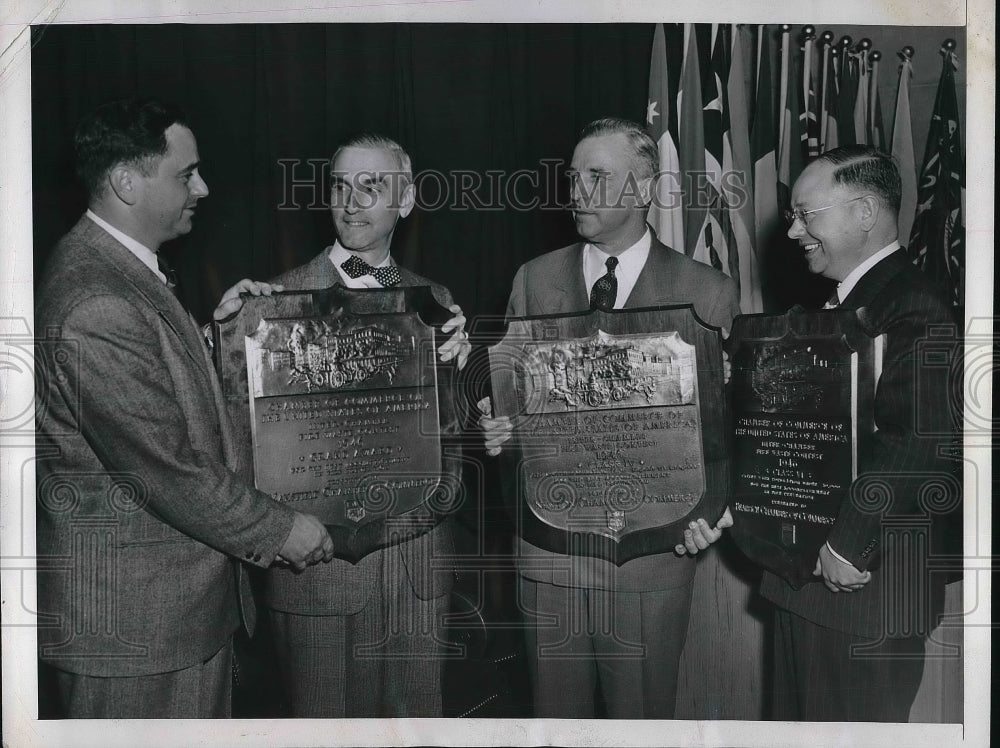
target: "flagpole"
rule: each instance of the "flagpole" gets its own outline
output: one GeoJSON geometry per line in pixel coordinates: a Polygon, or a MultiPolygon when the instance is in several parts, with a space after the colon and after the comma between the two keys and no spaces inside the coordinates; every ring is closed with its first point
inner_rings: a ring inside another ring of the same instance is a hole
{"type": "Polygon", "coordinates": [[[779,143],[784,143],[785,133],[785,119],[784,114],[786,106],[787,95],[788,64],[790,41],[790,26],[787,24],[781,24],[782,39],[781,46],[781,68],[780,72],[779,111],[780,115],[779,122],[779,143]]]}
{"type": "Polygon", "coordinates": [[[828,124],[827,119],[827,113],[828,77],[831,60],[830,50],[834,37],[833,33],[828,30],[822,34],[821,39],[823,53],[821,91],[819,110],[820,112],[820,144],[819,149],[821,153],[826,151],[827,133],[828,124]]]}
{"type": "Polygon", "coordinates": [[[868,52],[872,45],[871,40],[867,38],[862,38],[855,47],[855,55],[858,61],[858,88],[855,101],[854,116],[856,139],[858,143],[869,144],[871,140],[868,107],[868,90],[870,81],[868,57],[868,52]]]}
{"type": "Polygon", "coordinates": [[[876,115],[877,89],[879,62],[882,56],[880,51],[874,49],[869,56],[871,63],[871,69],[869,81],[868,116],[869,128],[870,134],[869,139],[869,143],[879,149],[884,151],[884,144],[879,142],[875,119],[876,115]]]}

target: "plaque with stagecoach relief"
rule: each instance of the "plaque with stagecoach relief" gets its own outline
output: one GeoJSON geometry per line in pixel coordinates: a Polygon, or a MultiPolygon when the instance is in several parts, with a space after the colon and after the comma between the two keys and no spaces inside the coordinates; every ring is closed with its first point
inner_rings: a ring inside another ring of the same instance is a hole
{"type": "Polygon", "coordinates": [[[427,532],[452,510],[460,492],[459,422],[452,393],[453,365],[438,362],[435,330],[452,315],[435,301],[428,287],[357,291],[337,286],[323,291],[282,293],[269,297],[249,297],[237,318],[217,326],[216,337],[224,394],[240,435],[238,447],[247,456],[247,472],[258,489],[299,511],[315,515],[328,527],[338,556],[355,562],[374,550],[427,532]]]}
{"type": "Polygon", "coordinates": [[[874,431],[873,398],[880,365],[881,339],[871,338],[856,310],[842,309],[808,312],[797,307],[782,315],[747,315],[736,318],[731,339],[733,356],[734,452],[735,497],[731,506],[734,517],[733,537],[748,557],[785,578],[796,588],[816,578],[812,574],[820,547],[824,544],[858,473],[859,454],[863,454],[874,431]]]}
{"type": "Polygon", "coordinates": [[[503,340],[489,351],[495,413],[511,417],[514,427],[513,438],[503,449],[513,480],[509,482],[510,501],[518,508],[522,536],[535,545],[559,553],[582,553],[621,564],[639,556],[672,551],[690,520],[699,516],[714,524],[725,508],[729,487],[720,332],[698,321],[690,305],[617,311],[595,310],[578,314],[512,319],[503,340]]]}

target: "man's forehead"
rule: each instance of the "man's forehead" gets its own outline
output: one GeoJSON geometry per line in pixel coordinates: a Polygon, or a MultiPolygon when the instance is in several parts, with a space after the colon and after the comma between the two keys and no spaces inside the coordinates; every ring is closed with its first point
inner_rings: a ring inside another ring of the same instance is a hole
{"type": "Polygon", "coordinates": [[[625,135],[620,133],[611,133],[604,135],[597,135],[586,138],[579,142],[574,151],[571,167],[575,171],[596,170],[602,170],[609,171],[627,168],[632,164],[625,135]]]}
{"type": "Polygon", "coordinates": [[[838,187],[833,178],[833,165],[823,161],[817,161],[807,167],[796,181],[792,191],[793,202],[797,203],[806,202],[827,195],[838,187]]]}
{"type": "Polygon", "coordinates": [[[362,179],[371,179],[376,180],[401,170],[395,155],[383,148],[352,147],[344,148],[337,156],[332,165],[332,171],[337,175],[345,175],[349,176],[358,175],[362,179]]]}

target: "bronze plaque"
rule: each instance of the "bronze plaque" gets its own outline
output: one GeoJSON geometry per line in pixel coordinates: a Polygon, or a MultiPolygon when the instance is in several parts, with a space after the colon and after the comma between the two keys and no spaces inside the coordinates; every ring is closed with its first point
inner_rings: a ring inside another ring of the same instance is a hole
{"type": "Polygon", "coordinates": [[[454,507],[460,493],[459,423],[452,394],[453,364],[438,363],[434,329],[452,316],[432,298],[429,287],[357,291],[337,286],[324,291],[283,293],[273,297],[250,297],[236,319],[217,327],[217,359],[223,363],[223,385],[230,410],[246,428],[241,449],[250,452],[254,484],[275,499],[322,519],[331,533],[338,556],[355,562],[373,550],[426,532],[454,507]],[[242,356],[234,347],[241,331],[242,356]],[[232,370],[241,363],[243,376],[232,370]]]}
{"type": "Polygon", "coordinates": [[[514,435],[503,451],[514,461],[517,479],[511,499],[519,507],[522,533],[528,542],[564,554],[570,547],[620,564],[639,556],[670,551],[682,539],[687,520],[700,516],[714,523],[725,508],[729,490],[729,470],[726,456],[722,358],[718,331],[697,321],[690,305],[513,319],[503,340],[490,351],[495,413],[513,418],[514,435]]]}
{"type": "Polygon", "coordinates": [[[735,523],[731,534],[748,557],[785,578],[796,588],[819,578],[812,575],[817,556],[858,473],[858,455],[874,430],[872,407],[878,364],[878,343],[867,334],[857,312],[848,309],[806,312],[796,307],[783,315],[749,315],[736,318],[731,340],[733,354],[735,499],[732,506],[735,523]]]}

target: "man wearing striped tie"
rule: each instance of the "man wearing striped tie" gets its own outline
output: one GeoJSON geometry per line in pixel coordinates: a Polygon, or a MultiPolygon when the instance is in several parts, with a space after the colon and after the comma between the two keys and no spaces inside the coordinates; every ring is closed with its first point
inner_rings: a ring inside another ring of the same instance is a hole
{"type": "MultiPolygon", "coordinates": [[[[263,603],[268,607],[285,691],[295,717],[442,717],[442,616],[446,613],[453,574],[433,568],[432,559],[452,553],[452,534],[447,520],[428,533],[371,553],[354,565],[336,557],[317,574],[275,569],[266,575],[263,603]]],[[[395,264],[389,249],[397,222],[413,211],[415,190],[410,157],[398,143],[378,134],[363,134],[352,138],[337,149],[331,162],[331,211],[338,239],[309,262],[274,279],[273,287],[289,290],[319,290],[338,284],[351,288],[378,288],[396,286],[430,286],[437,301],[456,315],[441,328],[453,335],[438,349],[441,361],[456,359],[461,369],[470,351],[461,308],[455,304],[448,289],[395,264]]]]}

